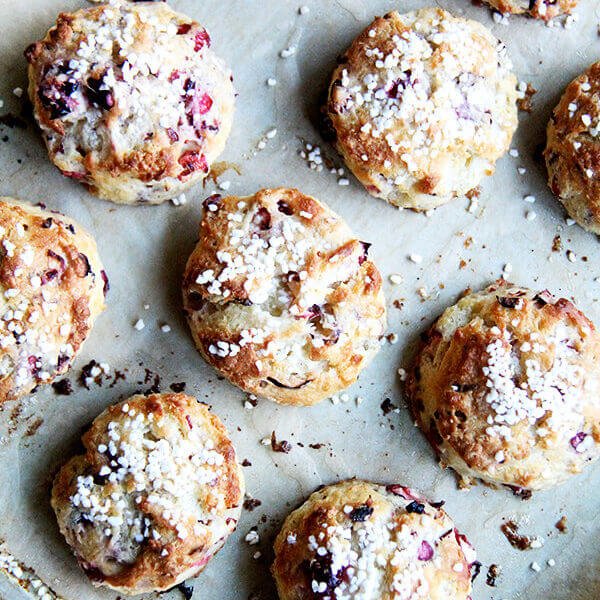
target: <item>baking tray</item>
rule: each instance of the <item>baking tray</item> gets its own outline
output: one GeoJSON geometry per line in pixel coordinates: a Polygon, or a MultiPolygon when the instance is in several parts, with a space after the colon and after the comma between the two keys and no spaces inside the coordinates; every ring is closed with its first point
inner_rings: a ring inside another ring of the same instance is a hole
{"type": "MultiPolygon", "coordinates": [[[[389,332],[397,334],[397,344],[386,343],[377,358],[337,404],[328,401],[311,408],[281,407],[262,399],[251,411],[244,407],[245,395],[215,375],[196,353],[181,311],[180,280],[186,259],[194,244],[203,198],[217,189],[213,182],[192,188],[184,206],[118,207],[90,196],[82,187],[62,177],[49,162],[31,118],[25,116],[25,128],[0,126],[0,194],[44,203],[78,219],[95,237],[112,283],[107,305],[69,376],[75,392],[61,397],[45,386],[29,398],[0,407],[0,567],[36,585],[0,576],[0,596],[6,600],[34,597],[73,600],[115,599],[117,593],[93,588],[79,570],[58,529],[48,501],[52,475],[75,450],[82,430],[108,405],[136,391],[150,389],[159,373],[162,389],[184,380],[187,392],[209,403],[227,425],[241,458],[253,463],[244,469],[249,495],[262,504],[243,514],[238,529],[200,577],[190,581],[196,599],[246,600],[276,598],[269,570],[272,540],[286,514],[319,485],[354,476],[417,487],[434,500],[444,499],[449,513],[475,546],[483,566],[472,593],[475,600],[525,599],[588,600],[600,597],[600,464],[588,469],[566,485],[524,501],[506,491],[477,486],[467,492],[458,490],[453,472],[442,469],[406,410],[397,369],[411,358],[419,333],[467,287],[478,288],[500,276],[506,263],[512,264],[511,280],[573,298],[590,318],[600,325],[598,239],[578,227],[566,225],[564,212],[548,191],[538,158],[548,117],[567,83],[600,56],[599,10],[596,0],[582,0],[569,29],[511,16],[507,24],[497,23],[488,9],[464,0],[439,1],[440,6],[483,23],[507,44],[518,78],[537,88],[532,114],[522,113],[513,144],[520,156],[503,156],[494,175],[483,182],[477,208],[460,198],[426,216],[395,208],[368,196],[354,179],[342,187],[328,168],[313,171],[299,153],[306,143],[319,145],[325,163],[338,168],[343,165],[318,133],[318,101],[336,59],[374,16],[395,9],[406,11],[428,5],[428,1],[333,0],[172,0],[171,5],[209,27],[215,49],[232,67],[239,96],[233,130],[222,160],[239,168],[226,170],[218,180],[231,182],[230,193],[245,195],[267,186],[293,186],[319,198],[343,216],[362,240],[373,242],[372,254],[384,278],[389,311],[389,332]],[[514,549],[499,530],[505,519],[517,519],[523,533],[543,538],[543,546],[524,552],[514,549]],[[110,365],[111,375],[85,389],[77,381],[90,359],[110,365]],[[259,441],[272,432],[293,444],[289,454],[275,453],[259,441]],[[486,586],[486,569],[493,563],[503,568],[495,587],[486,586]],[[253,547],[243,540],[251,527],[257,527],[261,541],[253,547]],[[568,532],[560,534],[554,524],[565,515],[568,532]],[[391,286],[387,276],[400,273],[405,283],[391,286]],[[294,45],[294,55],[281,59],[280,50],[294,45]],[[423,256],[422,264],[409,262],[411,252],[423,256]],[[132,326],[141,317],[146,325],[140,332],[132,326]],[[575,263],[566,258],[567,249],[576,255],[575,263]],[[268,139],[264,135],[275,127],[278,134],[268,139]],[[159,327],[166,322],[172,329],[166,334],[159,327]],[[524,201],[526,195],[536,196],[533,205],[524,201]],[[526,212],[535,211],[536,219],[526,220],[526,212]],[[300,15],[301,2],[310,10],[300,15]],[[265,85],[272,76],[278,85],[265,85]],[[118,370],[126,379],[113,378],[118,370]]],[[[15,87],[26,89],[26,66],[21,52],[28,43],[42,38],[59,13],[85,6],[83,0],[0,0],[0,83],[1,113],[20,114],[23,102],[12,93],[15,87]]],[[[168,600],[184,598],[180,589],[161,595],[168,600]]]]}

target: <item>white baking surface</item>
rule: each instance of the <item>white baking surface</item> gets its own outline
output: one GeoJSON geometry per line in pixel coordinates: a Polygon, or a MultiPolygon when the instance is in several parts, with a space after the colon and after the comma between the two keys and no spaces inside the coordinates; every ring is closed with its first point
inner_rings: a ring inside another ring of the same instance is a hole
{"type": "MultiPolygon", "coordinates": [[[[172,0],[173,6],[210,28],[214,49],[231,65],[239,95],[233,131],[222,159],[240,165],[241,176],[230,169],[219,180],[231,180],[230,193],[244,195],[266,186],[294,186],[324,201],[345,218],[360,238],[374,243],[371,252],[384,278],[389,311],[389,331],[398,334],[398,344],[387,344],[349,393],[349,402],[335,405],[328,401],[311,408],[280,407],[262,399],[254,410],[244,409],[245,394],[218,378],[196,353],[180,308],[180,280],[185,261],[194,244],[203,198],[216,189],[213,183],[190,190],[185,206],[121,207],[96,199],[62,175],[48,162],[39,136],[30,119],[25,130],[0,128],[0,172],[0,193],[42,203],[76,218],[94,234],[111,282],[106,308],[69,376],[76,391],[70,396],[57,396],[47,387],[22,402],[5,404],[0,410],[0,536],[3,546],[65,600],[115,599],[117,593],[94,589],[83,576],[59,532],[48,502],[51,476],[73,452],[82,431],[104,407],[151,384],[138,384],[147,368],[161,375],[164,390],[174,381],[187,381],[186,391],[211,404],[230,431],[240,457],[253,463],[244,470],[249,494],[263,503],[252,512],[244,512],[237,532],[193,584],[195,599],[245,600],[253,594],[264,600],[276,597],[269,572],[272,539],[286,514],[321,484],[353,476],[417,487],[435,500],[445,499],[448,511],[473,544],[484,567],[474,586],[473,600],[588,600],[600,597],[600,464],[557,489],[521,502],[509,492],[477,486],[468,492],[458,492],[453,472],[441,470],[423,436],[412,426],[395,369],[410,357],[419,334],[466,287],[478,288],[499,276],[506,262],[512,264],[511,280],[573,297],[590,318],[600,325],[598,240],[578,227],[565,225],[564,212],[546,188],[543,168],[533,159],[550,113],[567,83],[600,56],[598,1],[581,0],[571,29],[552,28],[528,19],[511,17],[508,26],[494,23],[491,12],[466,0],[443,0],[436,4],[486,24],[507,44],[518,77],[537,88],[532,115],[522,114],[513,144],[520,156],[500,159],[496,174],[483,182],[479,208],[471,215],[466,198],[457,200],[426,216],[396,209],[367,195],[354,179],[343,188],[332,173],[311,171],[299,154],[302,139],[319,144],[341,166],[332,149],[321,141],[315,122],[317,101],[336,59],[373,17],[394,9],[404,11],[428,5],[428,1],[332,0],[172,0]],[[75,383],[82,366],[92,359],[108,362],[112,369],[129,369],[127,380],[86,390],[75,383]],[[545,537],[544,547],[524,552],[513,549],[498,529],[503,519],[516,516],[524,520],[522,532],[545,537]],[[293,444],[290,454],[276,454],[259,442],[272,431],[293,444]],[[496,589],[485,585],[485,567],[494,562],[503,568],[496,589]],[[247,531],[257,524],[261,540],[256,547],[243,542],[247,531]],[[257,141],[274,126],[278,131],[261,152],[255,152],[257,141]],[[401,408],[384,416],[379,406],[386,397],[401,408]],[[553,524],[566,514],[569,533],[559,535],[553,524]],[[391,285],[387,277],[394,272],[404,276],[402,285],[391,285]],[[297,50],[293,56],[281,59],[279,52],[292,44],[297,50]],[[563,250],[551,252],[555,235],[561,236],[563,250]],[[24,435],[39,418],[44,420],[33,435],[24,435]],[[410,253],[423,255],[421,265],[407,260],[410,253]],[[132,325],[142,317],[146,327],[138,332],[132,325]],[[566,260],[567,248],[576,253],[576,263],[566,260]],[[423,287],[430,296],[423,302],[416,289],[423,287]],[[401,311],[391,305],[398,298],[405,304],[401,311]],[[531,193],[537,198],[532,205],[522,199],[531,193]],[[168,334],[159,329],[163,322],[172,326],[168,334]],[[265,85],[270,76],[278,80],[275,87],[265,85]],[[531,222],[524,217],[529,210],[537,214],[531,222]],[[311,10],[300,16],[301,1],[311,10]],[[308,448],[311,443],[326,444],[319,450],[308,448]],[[541,566],[539,573],[529,567],[534,561],[541,566]]],[[[19,112],[22,101],[11,92],[16,87],[26,88],[24,47],[41,38],[60,12],[86,6],[84,0],[0,0],[0,97],[5,103],[0,113],[19,112]]],[[[10,600],[30,597],[0,575],[0,597],[10,600]]],[[[162,596],[179,600],[183,594],[176,590],[162,596]]]]}

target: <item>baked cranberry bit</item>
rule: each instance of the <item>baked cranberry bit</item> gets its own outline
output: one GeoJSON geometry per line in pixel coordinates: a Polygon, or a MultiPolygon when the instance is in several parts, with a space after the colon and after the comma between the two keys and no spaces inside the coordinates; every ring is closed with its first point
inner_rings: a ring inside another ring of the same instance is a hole
{"type": "Polygon", "coordinates": [[[269,211],[264,207],[260,207],[255,214],[252,220],[253,225],[254,225],[259,229],[264,231],[270,229],[271,225],[271,215],[269,211]]]}
{"type": "Polygon", "coordinates": [[[191,28],[191,24],[187,23],[186,24],[182,24],[178,26],[177,34],[181,35],[185,35],[189,32],[191,28]]]}
{"type": "Polygon", "coordinates": [[[42,77],[38,91],[38,97],[44,107],[50,114],[52,120],[62,117],[72,112],[78,104],[71,96],[79,89],[79,83],[72,78],[73,72],[65,65],[61,65],[57,67],[51,67],[42,77]]]}
{"type": "Polygon", "coordinates": [[[279,200],[277,203],[278,210],[282,213],[289,216],[293,214],[293,210],[292,209],[287,202],[283,200],[279,200]]]}
{"type": "Polygon", "coordinates": [[[350,519],[354,522],[363,522],[367,519],[372,515],[374,511],[373,507],[367,505],[363,505],[355,508],[351,511],[350,515],[350,519]]]}
{"type": "Polygon", "coordinates": [[[418,560],[424,561],[428,561],[432,559],[434,552],[432,547],[427,541],[423,540],[419,549],[417,556],[418,560]]]}
{"type": "Polygon", "coordinates": [[[179,141],[179,136],[175,130],[171,128],[168,128],[167,131],[169,138],[172,142],[176,142],[179,141]]]}
{"type": "Polygon", "coordinates": [[[411,70],[407,70],[401,77],[392,82],[391,86],[386,91],[387,97],[401,100],[404,90],[410,85],[411,70]]]}
{"type": "Polygon", "coordinates": [[[104,83],[104,77],[90,77],[87,81],[85,92],[88,99],[92,105],[105,110],[110,110],[114,105],[114,98],[112,92],[104,83]]]}
{"type": "Polygon", "coordinates": [[[583,432],[578,432],[575,436],[571,438],[570,443],[573,448],[577,453],[578,453],[582,452],[578,449],[579,446],[587,436],[587,434],[583,432]]]}
{"type": "Polygon", "coordinates": [[[313,598],[321,598],[325,596],[329,596],[344,579],[345,571],[345,567],[336,573],[332,573],[332,555],[328,553],[323,556],[301,563],[309,581],[309,585],[312,590],[312,582],[324,583],[326,587],[322,592],[320,586],[318,592],[313,592],[313,598]]]}
{"type": "Polygon", "coordinates": [[[223,197],[219,194],[213,194],[205,199],[203,203],[203,209],[206,211],[213,212],[208,208],[211,206],[219,206],[223,197]]]}
{"type": "Polygon", "coordinates": [[[103,293],[105,297],[110,288],[109,280],[107,275],[105,271],[101,269],[101,275],[103,282],[103,293]]]}
{"type": "Polygon", "coordinates": [[[180,158],[178,162],[184,169],[178,178],[181,179],[198,170],[201,170],[206,173],[208,172],[208,164],[204,155],[197,151],[186,151],[180,158]]]}
{"type": "Polygon", "coordinates": [[[195,37],[195,41],[194,50],[197,52],[201,50],[205,46],[210,47],[210,39],[209,35],[206,30],[202,28],[201,30],[196,33],[195,37]]]}
{"type": "Polygon", "coordinates": [[[423,514],[424,512],[424,504],[420,503],[419,502],[415,500],[406,506],[406,511],[409,513],[423,514]]]}
{"type": "Polygon", "coordinates": [[[363,242],[361,240],[360,244],[361,242],[363,249],[363,254],[358,258],[359,265],[361,265],[367,260],[368,256],[369,248],[370,248],[372,244],[371,243],[363,242]]]}

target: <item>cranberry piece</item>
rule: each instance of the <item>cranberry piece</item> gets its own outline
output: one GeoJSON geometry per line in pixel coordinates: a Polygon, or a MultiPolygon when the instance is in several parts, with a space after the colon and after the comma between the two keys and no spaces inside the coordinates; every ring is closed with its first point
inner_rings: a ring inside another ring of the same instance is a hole
{"type": "Polygon", "coordinates": [[[367,505],[363,505],[355,508],[351,511],[350,515],[350,519],[354,522],[363,522],[371,516],[375,509],[367,505]]]}
{"type": "Polygon", "coordinates": [[[78,180],[85,178],[85,174],[83,173],[73,171],[69,171],[61,170],[62,175],[63,175],[70,178],[78,180]]]}
{"type": "Polygon", "coordinates": [[[417,555],[418,560],[427,561],[431,560],[433,556],[434,552],[432,546],[428,542],[424,540],[422,542],[417,555]]]}
{"type": "Polygon", "coordinates": [[[193,425],[191,419],[189,415],[186,415],[186,420],[191,430],[192,428],[193,430],[193,425]]]}
{"type": "Polygon", "coordinates": [[[189,32],[191,28],[191,24],[190,23],[180,24],[177,30],[177,34],[179,35],[183,35],[188,33],[189,32]]]}
{"type": "Polygon", "coordinates": [[[85,92],[91,104],[104,110],[110,110],[114,105],[114,97],[110,89],[104,89],[106,88],[103,77],[90,77],[87,81],[85,92]]]}
{"type": "Polygon", "coordinates": [[[575,452],[580,453],[578,449],[579,446],[587,436],[587,434],[583,432],[578,432],[575,436],[570,439],[570,443],[573,448],[575,452]]]}
{"type": "Polygon", "coordinates": [[[171,128],[167,128],[167,133],[169,137],[172,142],[176,142],[179,141],[179,136],[175,130],[171,128]]]}
{"type": "Polygon", "coordinates": [[[213,212],[208,208],[210,205],[219,206],[222,200],[222,196],[219,194],[213,194],[205,199],[203,203],[204,212],[205,211],[213,212]]]}
{"type": "Polygon", "coordinates": [[[101,276],[104,283],[103,288],[103,293],[105,297],[110,288],[109,280],[107,275],[105,271],[101,269],[101,276]]]}
{"type": "Polygon", "coordinates": [[[210,48],[210,37],[206,30],[202,28],[201,30],[196,33],[194,41],[195,41],[194,50],[197,52],[201,50],[205,45],[210,48]]]}
{"type": "Polygon", "coordinates": [[[399,78],[394,81],[391,86],[386,92],[388,98],[401,99],[404,91],[410,83],[411,70],[408,70],[399,78]]]}
{"type": "Polygon", "coordinates": [[[42,276],[41,279],[42,285],[44,285],[48,283],[57,277],[58,273],[59,272],[55,269],[54,269],[46,271],[42,276]]]}
{"type": "Polygon", "coordinates": [[[299,389],[311,382],[313,380],[307,380],[295,386],[286,385],[271,377],[267,377],[266,379],[271,383],[277,387],[285,389],[296,390],[294,389],[299,389]]]}
{"type": "Polygon", "coordinates": [[[76,106],[76,102],[71,96],[79,87],[79,83],[63,77],[58,77],[66,74],[65,67],[59,67],[52,75],[48,75],[40,84],[38,92],[38,96],[42,104],[50,114],[50,119],[56,119],[69,114],[76,106]]]}
{"type": "Polygon", "coordinates": [[[180,179],[198,170],[202,170],[204,173],[208,172],[208,167],[206,157],[198,151],[186,151],[180,158],[178,162],[183,167],[183,171],[179,176],[180,179]]]}
{"type": "Polygon", "coordinates": [[[361,265],[367,260],[368,256],[369,248],[370,248],[372,244],[365,242],[359,242],[362,244],[363,248],[363,254],[358,258],[359,265],[361,265]]]}
{"type": "Polygon", "coordinates": [[[423,514],[424,512],[424,504],[420,503],[419,502],[415,500],[410,503],[406,506],[406,511],[409,513],[423,514]]]}
{"type": "Polygon", "coordinates": [[[271,215],[269,211],[264,207],[260,207],[252,219],[252,223],[261,230],[266,230],[270,229],[271,225],[271,215]]]}
{"type": "Polygon", "coordinates": [[[85,277],[92,272],[88,257],[84,254],[83,253],[79,253],[79,257],[82,262],[84,267],[84,271],[86,271],[79,277],[85,277]]]}
{"type": "MultiPolygon", "coordinates": [[[[43,228],[49,228],[51,227],[53,223],[53,219],[50,217],[48,217],[48,218],[44,220],[41,226],[43,228]]],[[[52,252],[50,249],[49,253],[52,252]]]]}
{"type": "Polygon", "coordinates": [[[289,216],[293,214],[293,211],[286,201],[280,199],[277,203],[278,210],[282,213],[289,216]]]}

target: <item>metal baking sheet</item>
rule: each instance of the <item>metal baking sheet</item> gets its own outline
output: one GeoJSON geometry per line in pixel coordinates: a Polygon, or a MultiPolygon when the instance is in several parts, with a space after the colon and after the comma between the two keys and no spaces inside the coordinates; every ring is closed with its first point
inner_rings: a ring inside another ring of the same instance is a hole
{"type": "MultiPolygon", "coordinates": [[[[252,411],[244,408],[245,395],[218,377],[197,355],[180,309],[180,280],[185,261],[193,246],[203,198],[217,188],[213,182],[190,190],[185,206],[119,207],[96,199],[49,164],[32,119],[25,116],[25,128],[0,126],[0,193],[43,202],[76,218],[95,235],[112,285],[106,309],[69,376],[75,393],[60,397],[45,387],[26,399],[0,407],[0,569],[43,581],[43,586],[17,585],[14,578],[0,576],[0,596],[8,600],[33,597],[72,600],[115,599],[118,594],[90,586],[60,535],[48,502],[52,475],[75,449],[81,432],[104,407],[136,391],[150,388],[158,372],[164,390],[173,382],[187,382],[186,391],[209,403],[229,428],[240,457],[253,463],[244,469],[249,493],[262,504],[244,513],[238,530],[193,585],[195,599],[270,599],[276,597],[269,572],[272,539],[286,514],[319,485],[355,475],[381,482],[399,482],[422,490],[433,499],[446,501],[448,511],[475,546],[484,567],[474,586],[474,600],[588,600],[600,597],[600,464],[560,488],[523,501],[506,492],[479,486],[459,492],[452,472],[442,470],[405,408],[397,369],[410,358],[418,334],[467,287],[477,288],[498,277],[506,263],[512,264],[511,280],[571,297],[599,325],[598,240],[576,226],[566,226],[564,212],[545,187],[544,172],[536,158],[550,113],[567,83],[600,56],[599,9],[596,0],[582,0],[568,29],[512,16],[505,25],[494,21],[491,11],[466,0],[439,0],[438,5],[487,24],[508,46],[518,77],[537,88],[532,114],[522,113],[513,145],[520,155],[501,158],[495,175],[484,180],[477,210],[468,212],[469,200],[459,199],[427,216],[396,209],[368,196],[354,179],[342,187],[329,169],[311,170],[299,153],[305,143],[320,145],[322,155],[336,167],[342,166],[332,149],[321,140],[316,126],[318,99],[336,59],[374,16],[395,9],[405,11],[428,5],[428,1],[352,0],[172,0],[172,5],[209,27],[216,51],[232,66],[239,95],[233,131],[222,160],[237,165],[218,177],[231,182],[230,193],[245,195],[267,186],[294,186],[324,201],[342,215],[363,240],[374,242],[372,253],[385,279],[390,331],[398,335],[398,344],[387,344],[342,401],[305,408],[280,407],[262,399],[252,411]],[[518,518],[522,532],[543,538],[542,547],[524,552],[512,548],[498,528],[505,518],[518,518]],[[111,377],[86,389],[77,382],[83,366],[93,359],[110,365],[111,377]],[[293,444],[290,454],[276,454],[259,442],[272,431],[293,444]],[[495,587],[486,586],[486,568],[494,563],[503,569],[495,587]],[[250,528],[257,526],[260,543],[251,547],[243,540],[250,528]],[[568,532],[560,534],[553,524],[566,515],[568,532]],[[405,283],[391,286],[387,276],[400,273],[405,283]],[[385,414],[380,405],[387,397],[397,409],[385,414]],[[278,53],[292,44],[297,51],[284,59],[278,53]],[[424,257],[419,265],[407,260],[412,252],[424,257]],[[562,249],[552,251],[555,236],[560,236],[562,249]],[[140,332],[132,326],[141,317],[146,325],[140,332]],[[536,196],[533,205],[522,200],[526,195],[536,196]],[[575,263],[566,258],[567,249],[576,255],[575,263]],[[117,370],[126,376],[111,384],[117,370]],[[166,322],[172,329],[166,334],[159,327],[166,322]],[[270,76],[278,80],[275,86],[265,85],[270,76]],[[535,211],[536,219],[526,220],[526,212],[535,211]],[[278,134],[263,138],[274,127],[278,134]],[[310,10],[300,15],[301,3],[310,10]]],[[[19,114],[24,101],[13,94],[13,88],[26,88],[24,46],[41,38],[60,12],[85,6],[83,0],[0,0],[0,82],[1,114],[19,114]]],[[[180,600],[182,593],[176,589],[162,597],[180,600]]]]}

